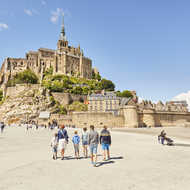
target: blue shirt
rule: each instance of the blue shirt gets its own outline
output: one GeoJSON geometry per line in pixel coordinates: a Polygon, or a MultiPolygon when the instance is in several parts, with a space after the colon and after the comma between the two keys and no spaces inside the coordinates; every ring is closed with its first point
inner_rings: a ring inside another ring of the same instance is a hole
{"type": "Polygon", "coordinates": [[[72,139],[73,144],[79,144],[80,142],[80,137],[78,135],[74,135],[72,139]]]}
{"type": "Polygon", "coordinates": [[[69,138],[66,130],[64,129],[60,129],[58,132],[58,140],[61,139],[66,139],[64,140],[68,141],[68,137],[69,138]]]}

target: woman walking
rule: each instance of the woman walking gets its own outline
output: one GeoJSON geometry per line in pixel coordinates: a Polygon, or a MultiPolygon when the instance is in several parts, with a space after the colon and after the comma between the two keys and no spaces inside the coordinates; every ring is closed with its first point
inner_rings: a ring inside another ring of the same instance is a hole
{"type": "Polygon", "coordinates": [[[63,161],[64,157],[64,156],[67,144],[68,144],[68,138],[69,138],[66,130],[64,125],[63,124],[58,132],[58,147],[60,151],[61,149],[61,155],[63,161]]]}

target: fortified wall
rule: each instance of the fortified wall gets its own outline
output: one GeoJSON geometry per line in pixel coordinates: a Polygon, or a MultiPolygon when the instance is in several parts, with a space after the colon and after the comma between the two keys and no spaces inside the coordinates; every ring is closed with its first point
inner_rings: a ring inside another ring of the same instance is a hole
{"type": "Polygon", "coordinates": [[[180,112],[158,112],[152,109],[147,109],[142,112],[138,112],[137,106],[133,106],[129,105],[122,108],[122,114],[118,115],[114,115],[113,113],[102,113],[82,112],[78,113],[76,112],[70,115],[68,115],[52,114],[50,120],[56,119],[57,120],[59,124],[71,125],[72,126],[73,125],[77,127],[83,127],[93,125],[97,127],[101,127],[104,125],[106,125],[112,128],[127,127],[127,128],[148,127],[160,127],[181,126],[185,126],[189,124],[190,120],[190,113],[188,112],[178,113],[180,112]]]}
{"type": "MultiPolygon", "coordinates": [[[[122,106],[117,114],[114,112],[74,112],[67,115],[55,114],[50,114],[50,119],[42,122],[46,122],[45,123],[55,119],[57,120],[59,124],[72,125],[79,127],[83,127],[93,125],[97,127],[101,127],[104,125],[111,127],[126,127],[130,128],[141,127],[157,127],[184,126],[189,125],[190,121],[190,112],[184,107],[180,105],[166,104],[159,102],[157,104],[153,104],[149,101],[138,104],[129,101],[126,105],[122,106]]],[[[38,84],[28,85],[30,84],[20,84],[13,87],[8,87],[6,90],[6,95],[7,99],[5,100],[4,104],[0,106],[1,111],[1,115],[5,114],[6,118],[10,115],[10,118],[16,118],[20,123],[21,119],[21,114],[27,116],[26,118],[32,116],[34,120],[39,120],[38,117],[41,111],[48,111],[51,113],[51,101],[49,101],[49,92],[45,90],[38,84]]],[[[52,93],[52,95],[56,101],[60,102],[61,105],[66,105],[75,101],[81,101],[81,102],[86,100],[86,96],[80,95],[74,95],[66,93],[52,93]]],[[[5,118],[5,123],[7,120],[5,118]]]]}

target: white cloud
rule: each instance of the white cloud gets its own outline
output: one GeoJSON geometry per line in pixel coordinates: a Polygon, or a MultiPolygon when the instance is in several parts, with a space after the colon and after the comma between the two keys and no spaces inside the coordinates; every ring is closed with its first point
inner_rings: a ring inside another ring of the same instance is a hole
{"type": "Polygon", "coordinates": [[[138,102],[141,103],[144,99],[140,97],[138,97],[138,102]]]}
{"type": "Polygon", "coordinates": [[[56,11],[51,11],[51,14],[50,21],[55,24],[55,22],[56,24],[60,16],[64,15],[64,12],[62,8],[57,8],[56,11]]]}
{"type": "Polygon", "coordinates": [[[47,4],[45,0],[42,0],[41,3],[44,7],[46,4],[47,4]]]}
{"type": "Polygon", "coordinates": [[[190,91],[186,92],[180,94],[176,96],[171,100],[175,101],[179,101],[186,100],[188,105],[189,111],[190,109],[190,91]]]}
{"type": "Polygon", "coordinates": [[[33,9],[29,10],[31,9],[24,9],[24,13],[28,15],[29,16],[33,16],[35,14],[39,14],[39,12],[37,10],[33,9]]]}
{"type": "Polygon", "coordinates": [[[4,23],[0,23],[0,31],[7,29],[8,29],[8,25],[4,23]]]}
{"type": "Polygon", "coordinates": [[[33,15],[32,11],[28,9],[24,9],[25,14],[29,15],[27,16],[32,16],[33,15]]]}

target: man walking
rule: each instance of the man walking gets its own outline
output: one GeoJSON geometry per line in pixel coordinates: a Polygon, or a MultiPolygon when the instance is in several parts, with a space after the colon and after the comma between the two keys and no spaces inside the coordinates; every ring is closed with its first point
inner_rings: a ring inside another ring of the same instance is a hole
{"type": "Polygon", "coordinates": [[[109,148],[111,144],[111,137],[110,133],[107,129],[107,126],[104,126],[103,130],[101,131],[100,138],[100,143],[102,146],[102,147],[104,158],[103,160],[105,161],[106,159],[106,155],[108,160],[110,159],[110,153],[109,148]]]}
{"type": "Polygon", "coordinates": [[[99,140],[99,136],[98,132],[94,130],[94,126],[92,124],[90,127],[90,130],[88,138],[88,142],[90,150],[91,156],[91,163],[92,163],[94,167],[96,167],[97,159],[97,151],[99,140]]]}

